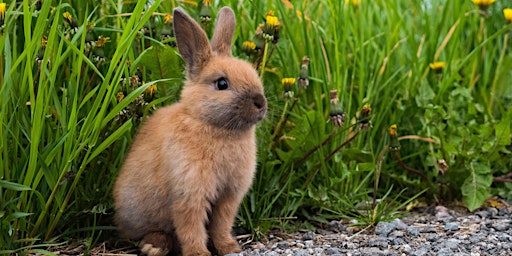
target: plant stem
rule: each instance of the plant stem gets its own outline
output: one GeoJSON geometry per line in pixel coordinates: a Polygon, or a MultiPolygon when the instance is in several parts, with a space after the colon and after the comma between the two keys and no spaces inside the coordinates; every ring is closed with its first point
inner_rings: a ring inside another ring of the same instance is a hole
{"type": "Polygon", "coordinates": [[[401,167],[408,171],[416,174],[420,176],[426,181],[428,181],[428,177],[423,173],[420,171],[415,169],[408,166],[404,163],[403,162],[400,157],[398,152],[396,150],[394,153],[394,156],[398,162],[401,167]]]}

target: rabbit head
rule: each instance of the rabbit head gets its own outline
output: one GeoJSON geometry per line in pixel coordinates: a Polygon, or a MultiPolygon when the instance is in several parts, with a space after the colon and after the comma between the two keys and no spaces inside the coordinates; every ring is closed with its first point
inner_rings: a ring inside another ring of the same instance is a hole
{"type": "Polygon", "coordinates": [[[247,130],[263,118],[267,109],[267,104],[262,85],[257,73],[253,66],[247,62],[233,57],[231,51],[232,40],[236,23],[233,11],[229,7],[224,7],[218,13],[213,36],[210,44],[206,34],[198,24],[180,8],[174,9],[174,28],[178,49],[186,64],[186,79],[182,92],[180,102],[183,102],[188,113],[201,121],[213,126],[229,130],[247,130]]]}

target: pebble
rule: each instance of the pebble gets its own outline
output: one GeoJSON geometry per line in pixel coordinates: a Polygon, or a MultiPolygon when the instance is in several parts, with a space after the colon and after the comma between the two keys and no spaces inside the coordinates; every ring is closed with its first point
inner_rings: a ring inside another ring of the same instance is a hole
{"type": "Polygon", "coordinates": [[[378,223],[373,230],[368,229],[358,233],[350,233],[350,223],[345,223],[338,221],[332,221],[327,225],[331,228],[324,230],[318,230],[292,234],[292,237],[280,238],[275,235],[268,235],[269,242],[255,242],[245,248],[243,252],[236,254],[229,254],[229,256],[266,256],[281,255],[300,256],[343,255],[351,256],[368,255],[405,255],[418,256],[441,255],[471,256],[498,255],[512,255],[512,209],[504,209],[488,208],[471,213],[458,213],[445,207],[438,206],[432,214],[426,213],[385,222],[378,223]]]}

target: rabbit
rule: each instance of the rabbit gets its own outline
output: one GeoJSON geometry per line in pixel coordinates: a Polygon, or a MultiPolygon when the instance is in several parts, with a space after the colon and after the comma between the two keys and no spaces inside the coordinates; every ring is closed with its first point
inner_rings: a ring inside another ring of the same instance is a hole
{"type": "Polygon", "coordinates": [[[114,220],[120,235],[129,239],[142,240],[139,244],[142,253],[152,256],[181,253],[185,256],[196,255],[226,254],[240,252],[240,246],[230,233],[241,201],[250,188],[256,168],[256,124],[264,118],[267,110],[267,101],[257,72],[249,62],[232,57],[231,48],[236,21],[233,10],[224,6],[218,13],[211,44],[203,30],[182,8],[173,9],[174,29],[179,53],[186,63],[186,79],[178,102],[159,109],[145,121],[136,136],[113,188],[113,195],[115,212],[114,220]]]}

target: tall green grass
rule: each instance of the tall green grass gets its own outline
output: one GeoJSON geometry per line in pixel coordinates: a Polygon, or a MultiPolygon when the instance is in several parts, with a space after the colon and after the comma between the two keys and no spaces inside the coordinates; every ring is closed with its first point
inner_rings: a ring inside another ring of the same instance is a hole
{"type": "MultiPolygon", "coordinates": [[[[512,167],[510,142],[512,111],[512,58],[510,52],[512,26],[505,21],[502,10],[507,4],[499,1],[484,11],[467,0],[397,1],[364,1],[358,6],[329,0],[325,1],[221,1],[210,8],[212,15],[223,5],[229,5],[236,11],[238,24],[233,47],[234,54],[249,61],[268,60],[260,69],[269,103],[269,113],[258,129],[259,164],[253,187],[241,207],[237,224],[248,232],[258,233],[275,226],[288,227],[296,217],[316,223],[343,217],[356,218],[370,225],[394,216],[396,212],[425,190],[427,201],[463,200],[472,211],[491,195],[511,198],[508,172],[512,167]],[[243,52],[243,42],[254,39],[257,25],[264,22],[267,10],[273,10],[280,23],[278,42],[250,57],[243,52]],[[309,87],[293,87],[293,97],[284,96],[281,78],[298,78],[303,56],[309,56],[309,87]],[[337,127],[327,121],[334,106],[345,112],[345,126],[337,127]],[[371,106],[371,129],[359,129],[363,105],[371,106]],[[443,61],[447,65],[438,73],[428,66],[435,61],[443,61]],[[398,125],[398,138],[390,138],[388,130],[393,123],[398,125]],[[332,105],[328,92],[335,89],[340,103],[332,105]],[[400,143],[398,151],[388,147],[400,143]]],[[[173,40],[160,35],[172,35],[164,16],[180,5],[197,18],[203,3],[194,1],[140,1],[128,2],[107,0],[100,3],[81,1],[28,1],[8,3],[0,44],[1,57],[0,118],[0,198],[0,252],[9,253],[38,249],[43,245],[78,236],[88,237],[90,245],[104,232],[112,233],[110,190],[138,126],[157,106],[174,102],[179,95],[183,66],[173,47],[173,40]],[[110,38],[104,46],[97,46],[100,36],[110,38]],[[75,19],[68,21],[66,11],[75,19]]],[[[211,23],[204,28],[211,31],[211,23]]]]}

